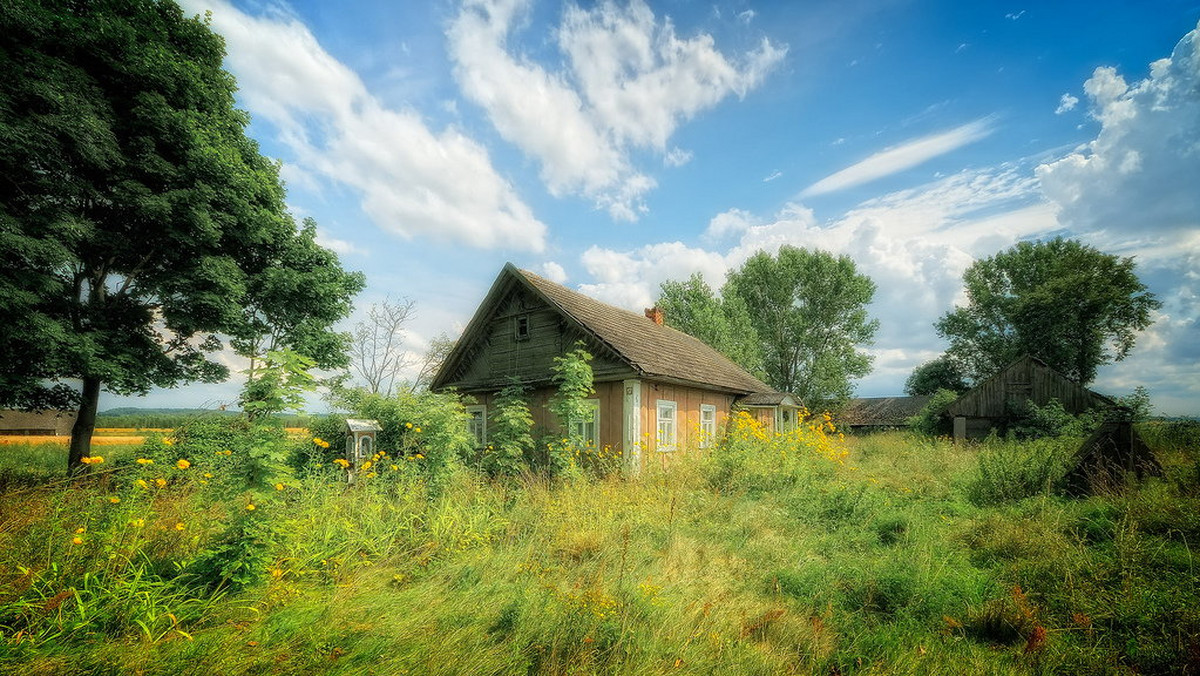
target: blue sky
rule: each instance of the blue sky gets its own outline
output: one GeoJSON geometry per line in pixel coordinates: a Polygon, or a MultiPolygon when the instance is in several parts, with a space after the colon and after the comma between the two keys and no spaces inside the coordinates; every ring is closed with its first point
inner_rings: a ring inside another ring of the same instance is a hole
{"type": "MultiPolygon", "coordinates": [[[[318,220],[323,241],[369,279],[359,310],[386,297],[415,299],[418,313],[406,338],[415,355],[438,333],[458,334],[506,260],[633,311],[651,304],[662,281],[701,273],[715,287],[751,254],[789,244],[848,254],[880,287],[871,311],[881,324],[874,346],[875,370],[856,387],[860,396],[898,395],[910,370],[944,350],[931,324],[962,298],[961,274],[973,262],[1024,240],[1066,235],[1138,261],[1140,274],[1165,305],[1127,360],[1102,369],[1094,388],[1119,395],[1145,384],[1161,414],[1200,414],[1200,5],[1194,1],[1053,3],[886,1],[561,3],[518,0],[451,2],[240,2],[185,0],[187,12],[212,11],[212,28],[227,38],[226,66],[240,82],[239,104],[253,115],[250,133],[282,165],[293,212],[318,220]]],[[[236,399],[237,382],[156,392],[141,400],[105,396],[102,405],[212,405],[236,399]]]]}

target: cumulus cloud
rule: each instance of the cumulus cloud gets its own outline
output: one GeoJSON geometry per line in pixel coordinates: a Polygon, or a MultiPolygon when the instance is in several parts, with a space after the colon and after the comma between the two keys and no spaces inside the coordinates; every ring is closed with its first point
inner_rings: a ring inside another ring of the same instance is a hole
{"type": "Polygon", "coordinates": [[[556,46],[565,58],[564,69],[555,72],[513,51],[508,41],[528,3],[521,0],[468,0],[448,27],[447,35],[456,78],[465,95],[482,107],[501,136],[541,163],[541,178],[553,195],[576,194],[586,197],[618,219],[634,221],[645,208],[643,198],[657,183],[634,166],[630,151],[641,149],[658,152],[669,166],[689,156],[667,147],[668,140],[680,124],[731,95],[742,96],[757,86],[787,52],[764,39],[757,49],[738,56],[735,63],[717,50],[710,34],[680,39],[669,19],[659,20],[645,3],[638,0],[624,6],[605,1],[590,10],[568,4],[556,33],[556,46]]]}
{"type": "Polygon", "coordinates": [[[990,135],[993,130],[990,117],[973,121],[953,129],[909,141],[897,146],[883,150],[853,165],[822,179],[803,190],[799,197],[810,197],[828,193],[859,185],[912,168],[929,160],[980,140],[990,135]]]}
{"type": "Polygon", "coordinates": [[[559,284],[563,284],[567,281],[568,276],[564,268],[556,262],[551,261],[544,263],[541,267],[541,274],[548,279],[559,284]]]}
{"type": "Polygon", "coordinates": [[[1055,111],[1055,115],[1061,115],[1074,109],[1079,102],[1078,98],[1069,93],[1065,93],[1060,97],[1060,102],[1055,111]]]}
{"type": "Polygon", "coordinates": [[[220,0],[187,0],[188,11],[200,12],[212,8],[212,27],[226,39],[226,65],[238,79],[242,100],[256,118],[268,121],[278,130],[280,140],[294,152],[301,169],[288,174],[307,186],[319,177],[350,187],[360,196],[362,210],[377,226],[404,237],[430,237],[482,248],[502,247],[538,251],[544,248],[546,226],[537,220],[506,179],[495,170],[484,147],[454,128],[432,131],[415,111],[390,109],[369,92],[359,76],[324,50],[310,30],[294,17],[275,9],[253,17],[220,0]]]}
{"type": "Polygon", "coordinates": [[[821,222],[808,207],[792,203],[770,218],[760,218],[736,208],[714,216],[705,235],[713,250],[671,242],[622,251],[592,247],[581,257],[585,269],[597,282],[581,286],[581,290],[602,300],[635,310],[653,301],[663,280],[684,279],[698,271],[714,289],[723,285],[726,271],[737,268],[758,251],[776,252],[783,245],[815,248],[849,256],[879,287],[870,312],[882,322],[873,352],[880,362],[863,387],[877,394],[898,394],[902,374],[941,352],[931,323],[960,299],[962,274],[977,255],[988,255],[1027,236],[1057,228],[1053,210],[1038,198],[1036,180],[1012,168],[962,173],[910,190],[892,193],[861,204],[838,218],[821,222]]]}

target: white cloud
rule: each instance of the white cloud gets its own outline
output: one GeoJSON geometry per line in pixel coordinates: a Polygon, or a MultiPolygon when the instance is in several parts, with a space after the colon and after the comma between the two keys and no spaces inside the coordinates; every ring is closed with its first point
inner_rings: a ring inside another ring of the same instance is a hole
{"type": "Polygon", "coordinates": [[[684,165],[691,161],[693,157],[693,153],[679,148],[674,148],[664,156],[664,164],[670,167],[679,167],[684,165]]]}
{"type": "Polygon", "coordinates": [[[985,138],[992,133],[991,118],[987,117],[971,122],[950,130],[909,141],[901,145],[881,151],[855,164],[818,181],[801,192],[800,197],[809,197],[833,192],[865,183],[912,168],[929,160],[985,138]]]}
{"type": "Polygon", "coordinates": [[[548,279],[558,284],[563,284],[567,281],[568,276],[564,268],[556,262],[551,261],[544,263],[541,267],[541,274],[548,279]]]}
{"type": "Polygon", "coordinates": [[[1084,86],[1093,116],[1102,125],[1096,139],[1064,158],[1038,166],[1037,173],[1046,194],[1061,207],[1060,221],[1075,232],[1104,232],[1142,238],[1149,234],[1170,239],[1200,229],[1200,102],[1200,26],[1180,40],[1171,57],[1151,64],[1151,76],[1130,86],[1112,67],[1098,67],[1084,86]]]}
{"type": "Polygon", "coordinates": [[[749,24],[753,20],[756,15],[755,11],[751,9],[748,9],[741,12],[737,15],[738,20],[745,24],[749,24]]]}
{"type": "Polygon", "coordinates": [[[777,170],[768,175],[769,176],[764,177],[763,182],[770,182],[782,176],[782,172],[777,170]]]}
{"type": "Polygon", "coordinates": [[[188,0],[189,12],[213,8],[212,27],[227,40],[226,66],[238,77],[240,95],[253,115],[276,126],[281,141],[295,153],[300,169],[287,174],[309,185],[319,177],[351,187],[361,196],[361,208],[376,225],[404,237],[431,237],[482,248],[503,247],[537,251],[543,250],[546,229],[491,163],[486,149],[454,128],[433,132],[415,111],[389,109],[370,93],[357,75],[323,49],[309,29],[297,19],[275,8],[260,16],[250,16],[219,0],[188,0]]]}
{"type": "Polygon", "coordinates": [[[1069,93],[1065,93],[1061,96],[1059,105],[1055,111],[1055,115],[1061,115],[1074,109],[1079,102],[1078,98],[1069,93]]]}
{"type": "Polygon", "coordinates": [[[706,34],[679,39],[669,18],[659,21],[645,3],[637,0],[624,7],[608,1],[588,10],[569,4],[555,36],[557,46],[565,58],[565,68],[557,73],[511,50],[508,44],[518,16],[528,8],[523,0],[468,0],[450,24],[447,34],[456,77],[465,95],[483,107],[499,134],[541,163],[541,178],[553,195],[578,194],[587,197],[619,219],[634,220],[645,209],[643,198],[657,183],[634,167],[630,154],[633,149],[647,149],[662,154],[669,165],[685,157],[666,145],[678,125],[733,94],[740,97],[757,86],[787,51],[764,40],[756,50],[739,56],[737,65],[715,49],[713,38],[706,34]]]}
{"type": "Polygon", "coordinates": [[[316,240],[317,244],[333,251],[341,256],[355,254],[368,255],[367,251],[355,245],[349,241],[335,238],[328,235],[323,228],[318,227],[317,231],[316,240]]]}
{"type": "Polygon", "coordinates": [[[838,218],[823,223],[805,206],[793,203],[766,221],[734,208],[713,217],[704,239],[718,249],[709,250],[672,242],[622,252],[594,247],[583,255],[584,268],[598,281],[580,288],[586,293],[633,310],[652,302],[665,279],[684,279],[698,271],[714,289],[722,286],[726,271],[739,267],[758,250],[773,253],[786,244],[851,256],[860,271],[873,279],[879,288],[870,312],[882,322],[873,352],[881,360],[871,378],[862,384],[876,394],[898,394],[903,374],[942,351],[931,324],[961,296],[961,276],[977,255],[989,255],[1025,237],[1057,228],[1053,209],[1038,199],[1036,181],[1012,168],[991,171],[963,172],[917,188],[867,201],[838,218]]]}

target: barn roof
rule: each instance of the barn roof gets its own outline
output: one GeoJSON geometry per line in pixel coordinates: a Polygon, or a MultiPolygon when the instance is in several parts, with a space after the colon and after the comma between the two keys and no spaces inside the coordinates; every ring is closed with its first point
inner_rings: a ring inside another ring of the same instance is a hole
{"type": "Polygon", "coordinates": [[[838,417],[840,424],[848,426],[868,426],[897,427],[906,426],[908,418],[917,415],[930,399],[928,395],[920,396],[856,398],[851,399],[838,417]]]}
{"type": "Polygon", "coordinates": [[[687,334],[667,326],[657,324],[643,315],[606,304],[527,271],[518,269],[510,263],[506,265],[434,380],[434,388],[443,385],[487,320],[495,303],[499,302],[503,291],[513,283],[523,285],[554,308],[564,317],[627,364],[641,377],[655,378],[718,389],[742,395],[758,392],[772,393],[773,389],[703,342],[687,334]]]}

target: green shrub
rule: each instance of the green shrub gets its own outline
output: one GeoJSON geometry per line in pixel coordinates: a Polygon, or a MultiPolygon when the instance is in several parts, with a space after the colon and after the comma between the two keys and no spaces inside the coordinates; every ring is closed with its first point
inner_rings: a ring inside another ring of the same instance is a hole
{"type": "Polygon", "coordinates": [[[967,497],[973,503],[980,506],[997,504],[1050,493],[1055,489],[1065,474],[1076,445],[1074,440],[1043,439],[1027,442],[1003,441],[992,438],[985,442],[979,453],[977,473],[966,486],[967,497]]]}
{"type": "Polygon", "coordinates": [[[930,436],[948,435],[952,433],[952,420],[944,410],[959,397],[958,393],[948,389],[939,389],[932,395],[930,399],[917,415],[909,419],[909,424],[913,431],[930,436]]]}

